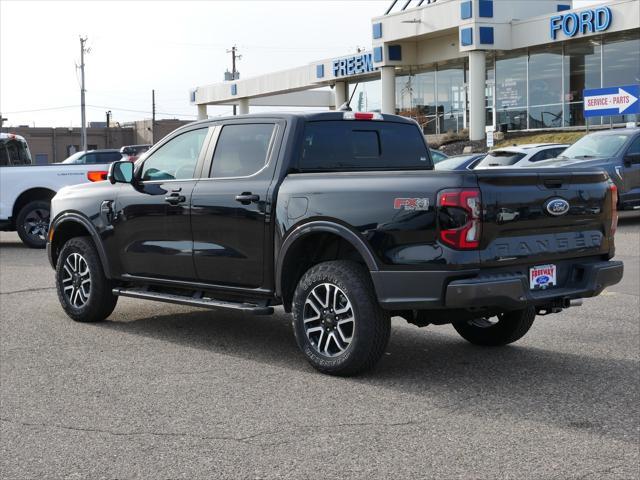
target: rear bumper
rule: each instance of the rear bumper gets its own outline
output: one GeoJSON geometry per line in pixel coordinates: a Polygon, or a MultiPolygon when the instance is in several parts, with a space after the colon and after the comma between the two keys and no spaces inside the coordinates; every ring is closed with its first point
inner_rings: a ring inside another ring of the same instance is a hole
{"type": "Polygon", "coordinates": [[[529,289],[528,279],[525,275],[504,273],[489,275],[481,271],[449,272],[371,272],[378,299],[383,308],[390,310],[458,309],[477,308],[496,308],[508,310],[520,309],[528,305],[546,305],[561,299],[574,299],[597,296],[606,287],[620,282],[623,275],[623,263],[618,261],[599,261],[573,264],[571,275],[562,287],[545,290],[533,291],[529,289]]]}
{"type": "Polygon", "coordinates": [[[595,263],[579,264],[574,265],[574,271],[579,273],[576,280],[569,282],[562,288],[553,288],[546,290],[533,291],[529,289],[527,277],[520,275],[510,275],[498,277],[481,276],[477,278],[453,281],[446,287],[445,306],[453,308],[464,308],[494,306],[503,307],[509,309],[517,309],[529,305],[543,305],[558,299],[573,299],[597,296],[608,286],[619,283],[623,275],[623,263],[616,261],[604,261],[595,263]]]}

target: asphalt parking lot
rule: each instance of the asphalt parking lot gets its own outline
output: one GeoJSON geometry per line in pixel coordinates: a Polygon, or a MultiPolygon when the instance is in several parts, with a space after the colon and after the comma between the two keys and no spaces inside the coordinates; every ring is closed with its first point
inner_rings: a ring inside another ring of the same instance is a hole
{"type": "Polygon", "coordinates": [[[372,373],[347,380],[320,375],[311,369],[297,350],[287,315],[256,317],[207,311],[122,298],[110,320],[100,324],[75,324],[63,314],[56,297],[52,273],[44,252],[25,248],[14,234],[0,234],[0,476],[4,479],[51,478],[497,478],[568,479],[639,478],[640,466],[640,322],[639,315],[640,215],[627,213],[621,220],[617,240],[618,258],[625,262],[625,280],[581,307],[538,319],[529,334],[517,344],[501,349],[485,349],[467,344],[448,326],[419,329],[396,318],[386,356],[372,373]]]}

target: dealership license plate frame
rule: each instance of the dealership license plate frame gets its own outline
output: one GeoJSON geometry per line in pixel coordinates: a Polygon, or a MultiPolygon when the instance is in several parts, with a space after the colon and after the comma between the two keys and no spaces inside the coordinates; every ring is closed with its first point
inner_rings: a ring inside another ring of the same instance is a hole
{"type": "Polygon", "coordinates": [[[530,267],[529,272],[529,285],[531,290],[543,290],[557,286],[557,266],[554,264],[548,264],[544,265],[538,265],[530,267]]]}

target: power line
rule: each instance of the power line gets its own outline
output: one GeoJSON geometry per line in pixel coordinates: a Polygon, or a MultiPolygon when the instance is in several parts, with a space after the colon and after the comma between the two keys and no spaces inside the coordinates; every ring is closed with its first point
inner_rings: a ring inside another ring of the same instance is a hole
{"type": "Polygon", "coordinates": [[[77,108],[79,105],[75,104],[77,105],[72,105],[53,107],[40,108],[36,109],[26,110],[16,111],[4,112],[2,113],[12,114],[31,113],[36,112],[47,111],[65,109],[73,108],[77,108]]]}
{"type": "MultiPolygon", "coordinates": [[[[135,113],[139,113],[152,114],[152,111],[131,109],[115,107],[110,106],[94,105],[87,104],[87,107],[103,109],[108,109],[118,111],[130,112],[135,113]]],[[[155,111],[156,115],[181,116],[185,116],[197,118],[197,115],[181,113],[172,113],[155,111]]]]}
{"type": "MultiPolygon", "coordinates": [[[[3,114],[15,114],[32,113],[48,111],[77,108],[78,104],[72,105],[49,107],[25,110],[3,112],[3,114]]],[[[152,111],[121,108],[109,106],[105,106],[86,104],[85,107],[120,111],[136,113],[152,114],[152,111]]],[[[157,111],[156,115],[179,116],[185,116],[197,118],[197,115],[182,113],[177,113],[161,112],[157,111]]]]}

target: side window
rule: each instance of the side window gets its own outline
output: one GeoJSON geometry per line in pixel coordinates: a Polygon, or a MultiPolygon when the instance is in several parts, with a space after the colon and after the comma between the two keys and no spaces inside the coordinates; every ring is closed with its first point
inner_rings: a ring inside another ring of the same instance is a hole
{"type": "Polygon", "coordinates": [[[214,178],[245,177],[254,174],[263,168],[267,161],[269,147],[275,128],[275,124],[237,124],[235,125],[227,125],[223,127],[217,142],[213,159],[212,171],[210,176],[214,178]]]}
{"type": "Polygon", "coordinates": [[[120,160],[122,155],[118,152],[101,152],[94,154],[95,156],[90,163],[88,160],[87,163],[102,164],[111,163],[117,160],[120,160]]]}
{"type": "Polygon", "coordinates": [[[10,164],[8,154],[6,149],[4,143],[0,143],[0,166],[7,166],[10,164]]]}
{"type": "Polygon", "coordinates": [[[110,163],[121,160],[123,155],[119,152],[109,152],[103,157],[105,158],[100,158],[100,163],[110,163]]]}
{"type": "Polygon", "coordinates": [[[536,162],[549,159],[555,158],[563,149],[558,149],[552,148],[554,149],[546,149],[535,154],[530,160],[530,162],[536,162]]]}
{"type": "MultiPolygon", "coordinates": [[[[628,149],[626,153],[626,155],[640,155],[640,136],[638,136],[632,143],[628,149]]],[[[633,163],[637,163],[637,160],[636,162],[633,163]]]]}
{"type": "Polygon", "coordinates": [[[186,132],[172,139],[157,150],[150,156],[145,161],[142,168],[141,180],[145,181],[158,180],[190,179],[194,177],[195,168],[205,138],[208,132],[208,128],[203,128],[186,132]]]}
{"type": "Polygon", "coordinates": [[[542,151],[537,153],[528,161],[533,162],[537,162],[543,160],[547,158],[547,151],[542,151]]]}

